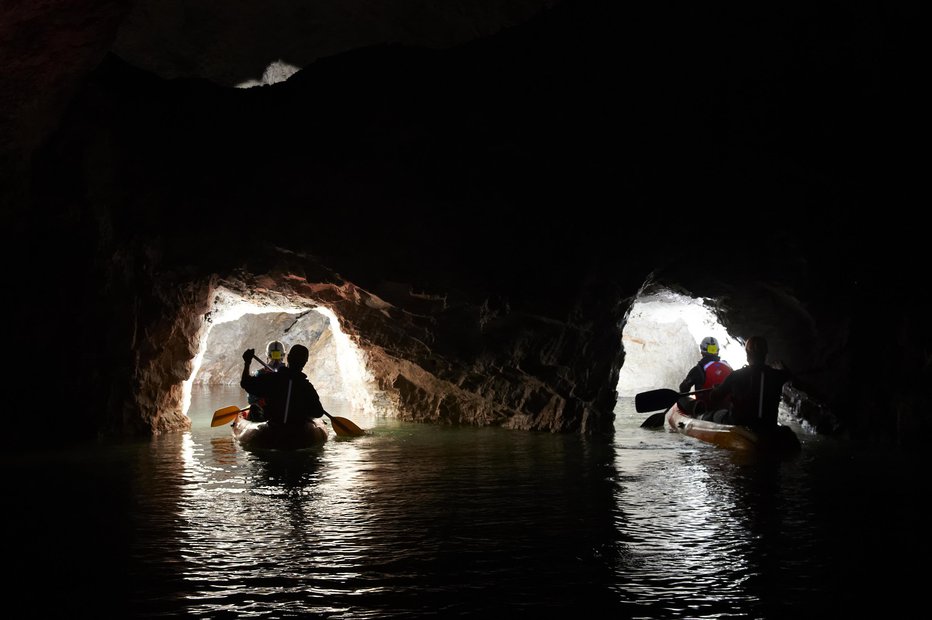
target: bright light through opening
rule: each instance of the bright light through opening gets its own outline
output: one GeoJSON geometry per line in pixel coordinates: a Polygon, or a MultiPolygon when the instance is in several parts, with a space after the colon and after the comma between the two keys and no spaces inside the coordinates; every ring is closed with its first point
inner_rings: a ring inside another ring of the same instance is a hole
{"type": "Polygon", "coordinates": [[[300,67],[294,66],[279,59],[269,64],[264,71],[262,76],[257,80],[248,80],[235,85],[240,89],[251,88],[258,86],[266,86],[286,81],[292,76],[300,70],[300,67]]]}
{"type": "Polygon", "coordinates": [[[323,307],[316,307],[316,311],[329,319],[330,326],[336,347],[337,362],[344,386],[344,393],[343,398],[351,403],[353,408],[374,415],[376,408],[374,397],[374,379],[367,369],[364,354],[341,329],[338,319],[332,311],[323,307]]]}
{"type": "Polygon", "coordinates": [[[699,342],[706,336],[713,336],[720,342],[720,357],[736,369],[745,365],[746,359],[743,346],[725,330],[702,299],[693,298],[666,291],[637,299],[629,312],[623,334],[625,353],[624,364],[620,372],[617,390],[619,397],[633,397],[639,392],[662,388],[676,389],[689,371],[700,359],[699,342]]]}
{"type": "Polygon", "coordinates": [[[183,410],[187,413],[190,406],[192,390],[195,383],[210,385],[238,385],[242,367],[242,350],[255,347],[257,356],[264,359],[265,347],[269,339],[281,340],[287,348],[294,344],[303,344],[310,349],[311,356],[304,370],[317,389],[326,408],[337,401],[352,407],[352,411],[367,415],[376,415],[380,392],[366,366],[365,355],[341,329],[338,318],[331,310],[322,307],[310,308],[295,305],[281,299],[259,305],[225,289],[219,289],[208,322],[202,332],[191,375],[183,384],[183,410]]]}

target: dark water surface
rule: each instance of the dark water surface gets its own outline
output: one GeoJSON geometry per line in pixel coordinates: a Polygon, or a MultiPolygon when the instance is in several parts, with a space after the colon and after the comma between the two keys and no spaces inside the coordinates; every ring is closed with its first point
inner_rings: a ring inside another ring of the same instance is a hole
{"type": "Polygon", "coordinates": [[[630,398],[618,402],[615,441],[494,429],[446,428],[367,418],[347,409],[329,408],[372,432],[363,438],[334,439],[322,447],[298,454],[247,453],[234,443],[227,427],[209,427],[212,411],[244,400],[239,387],[197,391],[191,409],[193,430],[147,441],[94,446],[65,452],[6,455],[5,558],[4,598],[15,616],[230,617],[398,618],[513,615],[570,617],[575,612],[622,618],[785,618],[880,612],[886,617],[906,617],[917,596],[929,549],[922,510],[928,485],[917,458],[799,431],[803,453],[785,462],[741,461],[731,453],[664,430],[643,430],[630,398]]]}

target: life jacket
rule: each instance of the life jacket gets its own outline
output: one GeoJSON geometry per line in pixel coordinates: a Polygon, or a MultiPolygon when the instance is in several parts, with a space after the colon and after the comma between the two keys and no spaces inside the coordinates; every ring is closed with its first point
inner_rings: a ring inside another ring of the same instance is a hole
{"type": "MultiPolygon", "coordinates": [[[[727,376],[731,374],[733,369],[725,362],[720,360],[716,361],[712,360],[703,366],[703,370],[705,374],[705,379],[703,384],[700,389],[708,389],[720,384],[724,381],[727,376]]],[[[708,404],[710,396],[710,392],[701,392],[695,395],[698,400],[708,404]]]]}

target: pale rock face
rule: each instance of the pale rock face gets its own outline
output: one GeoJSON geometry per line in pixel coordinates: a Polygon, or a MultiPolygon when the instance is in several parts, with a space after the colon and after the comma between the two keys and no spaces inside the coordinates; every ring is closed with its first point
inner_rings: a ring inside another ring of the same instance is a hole
{"type": "Polygon", "coordinates": [[[299,71],[301,69],[279,60],[270,64],[265,70],[259,80],[250,80],[237,84],[237,88],[249,88],[257,86],[265,86],[283,82],[299,71]]]}

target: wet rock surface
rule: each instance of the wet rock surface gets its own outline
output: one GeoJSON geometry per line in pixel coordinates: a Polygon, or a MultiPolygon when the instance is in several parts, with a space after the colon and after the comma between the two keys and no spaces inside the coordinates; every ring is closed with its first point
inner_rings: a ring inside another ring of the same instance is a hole
{"type": "MultiPolygon", "coordinates": [[[[82,2],[78,12],[53,3],[3,5],[3,23],[33,34],[8,38],[3,109],[5,218],[12,241],[3,249],[16,301],[9,310],[13,351],[50,351],[68,366],[53,378],[29,375],[14,403],[31,411],[37,397],[80,404],[83,436],[144,434],[186,427],[180,399],[214,295],[222,285],[254,297],[329,307],[368,356],[371,373],[407,419],[449,424],[486,424],[558,432],[604,433],[611,430],[625,313],[637,295],[654,285],[714,300],[724,324],[736,335],[766,334],[774,356],[806,374],[810,394],[839,420],[823,427],[908,442],[930,425],[927,293],[907,275],[925,263],[922,230],[908,214],[912,160],[907,154],[910,121],[908,16],[893,8],[825,13],[789,8],[784,16],[623,9],[602,2],[568,2],[517,25],[460,45],[425,48],[379,45],[319,59],[278,85],[242,90],[197,77],[166,79],[108,52],[131,5],[117,2],[82,2]]],[[[69,415],[53,407],[26,423],[55,432],[69,415]]]]}

